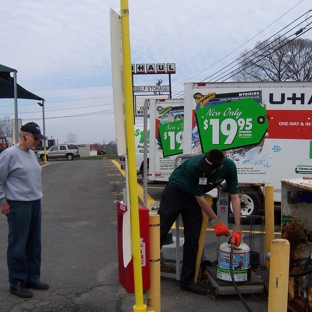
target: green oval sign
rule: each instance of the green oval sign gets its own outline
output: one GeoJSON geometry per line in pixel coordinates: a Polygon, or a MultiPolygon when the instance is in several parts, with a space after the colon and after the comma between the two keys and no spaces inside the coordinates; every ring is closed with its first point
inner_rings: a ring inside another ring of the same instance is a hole
{"type": "Polygon", "coordinates": [[[268,120],[265,108],[253,99],[249,98],[247,99],[239,100],[222,104],[209,106],[201,109],[196,110],[196,116],[200,140],[201,141],[202,151],[204,153],[213,148],[224,150],[257,144],[262,140],[268,128],[268,120]]]}
{"type": "Polygon", "coordinates": [[[164,157],[175,155],[183,153],[183,136],[184,120],[177,120],[179,121],[175,121],[159,125],[158,127],[162,148],[164,157]]]}

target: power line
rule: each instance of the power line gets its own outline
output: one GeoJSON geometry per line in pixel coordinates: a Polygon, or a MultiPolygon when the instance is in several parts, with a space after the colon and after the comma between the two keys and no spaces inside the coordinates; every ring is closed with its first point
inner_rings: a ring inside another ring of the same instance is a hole
{"type": "MultiPolygon", "coordinates": [[[[270,37],[266,40],[261,43],[261,49],[259,50],[259,46],[254,47],[253,49],[242,55],[236,60],[232,62],[215,73],[202,80],[205,81],[220,73],[220,75],[214,78],[216,82],[219,76],[223,74],[223,76],[218,79],[222,79],[227,76],[225,73],[230,70],[232,71],[227,75],[232,75],[224,80],[227,80],[234,76],[234,72],[233,68],[237,67],[241,68],[241,66],[237,65],[240,59],[245,59],[248,55],[252,55],[250,62],[250,66],[256,62],[257,62],[284,46],[288,43],[294,40],[299,37],[307,31],[300,31],[304,29],[302,28],[294,33],[290,34],[289,36],[285,38],[280,41],[280,38],[284,36],[290,32],[293,31],[310,18],[311,17],[307,18],[284,33],[280,35],[278,34],[287,28],[308,13],[306,12],[295,20],[270,37]],[[235,63],[235,65],[225,71],[226,68],[230,66],[235,63]],[[289,38],[293,36],[297,36],[292,39],[290,41],[289,38]],[[269,41],[274,37],[277,37],[273,41],[269,41]],[[261,54],[264,50],[266,53],[265,55],[261,54]],[[260,56],[262,58],[259,60],[255,60],[260,56]],[[254,55],[253,53],[256,49],[256,54],[254,55]],[[266,50],[267,47],[272,50],[266,50]],[[284,42],[286,44],[279,45],[284,42]],[[271,49],[277,47],[277,48],[273,50],[271,49]],[[276,44],[272,46],[276,42],[276,44]]],[[[307,26],[303,27],[307,29],[307,26]]],[[[244,64],[244,70],[246,67],[244,64]]],[[[311,23],[307,24],[310,25],[311,23]]]]}
{"type": "MultiPolygon", "coordinates": [[[[302,0],[292,7],[282,15],[278,18],[251,38],[241,45],[219,60],[207,68],[191,77],[186,80],[187,81],[195,77],[209,69],[223,60],[235,52],[253,39],[265,30],[267,29],[283,17],[291,11],[302,2],[304,1],[302,0]]],[[[175,98],[182,97],[184,93],[184,91],[180,91],[173,97],[175,98]]],[[[235,61],[231,62],[228,66],[237,61],[236,59],[235,61]]],[[[210,76],[206,78],[201,81],[207,80],[210,76]]],[[[173,87],[175,87],[181,84],[178,84],[173,87]]],[[[306,11],[305,15],[307,13],[306,11]]]]}
{"type": "MultiPolygon", "coordinates": [[[[244,43],[238,47],[222,58],[204,70],[190,78],[187,81],[196,76],[197,76],[205,71],[209,69],[223,60],[227,57],[229,56],[245,45],[245,44],[249,42],[253,39],[271,26],[283,17],[297,6],[302,2],[304,1],[302,0],[297,3],[297,4],[287,11],[282,15],[270,24],[255,35],[244,43]]],[[[202,82],[208,78],[206,78],[201,81],[202,82]]]]}
{"type": "MultiPolygon", "coordinates": [[[[95,107],[110,106],[114,104],[112,103],[106,103],[108,104],[103,104],[87,106],[77,107],[64,108],[60,109],[55,109],[49,110],[51,109],[45,109],[46,114],[47,113],[56,111],[73,110],[83,109],[87,109],[95,107]]],[[[29,111],[25,112],[20,112],[23,114],[29,114],[38,113],[41,111],[29,111]]]]}
{"type": "MultiPolygon", "coordinates": [[[[113,96],[108,96],[104,97],[98,97],[92,98],[76,99],[66,100],[58,101],[49,102],[51,101],[45,101],[45,105],[49,104],[48,105],[57,103],[70,102],[92,100],[107,98],[111,98],[113,96]]],[[[29,102],[31,103],[24,103],[23,106],[34,105],[34,102],[29,102]]],[[[10,107],[13,105],[9,104],[7,105],[1,105],[0,107],[10,107]]]]}
{"type": "MultiPolygon", "coordinates": [[[[220,78],[222,79],[224,78],[223,82],[231,78],[237,74],[241,72],[264,59],[268,57],[275,52],[282,48],[296,39],[311,29],[312,28],[310,28],[305,31],[304,32],[302,28],[299,30],[294,34],[291,34],[289,37],[285,38],[281,41],[278,41],[279,38],[276,38],[278,42],[274,45],[270,47],[270,43],[262,49],[258,50],[260,54],[268,45],[269,49],[265,51],[261,54],[248,61],[246,64],[240,65],[237,69],[232,71],[226,75],[220,78]],[[297,36],[291,39],[289,39],[293,36],[297,36]]],[[[271,42],[274,43],[275,40],[271,42]]]]}
{"type": "MultiPolygon", "coordinates": [[[[54,119],[67,118],[71,118],[85,116],[99,115],[99,114],[103,115],[108,114],[113,114],[114,112],[114,110],[109,110],[111,111],[100,111],[87,113],[72,115],[63,116],[59,116],[45,117],[46,120],[54,119]]],[[[37,117],[39,118],[31,118],[34,120],[42,120],[42,117],[37,117]]],[[[21,115],[23,115],[22,113],[21,115]]]]}

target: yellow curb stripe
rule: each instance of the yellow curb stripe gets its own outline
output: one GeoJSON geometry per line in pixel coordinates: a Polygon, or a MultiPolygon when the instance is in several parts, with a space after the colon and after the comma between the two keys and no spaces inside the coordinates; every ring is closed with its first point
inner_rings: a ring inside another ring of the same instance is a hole
{"type": "MultiPolygon", "coordinates": [[[[143,187],[142,187],[138,184],[137,183],[138,191],[138,197],[142,200],[140,201],[144,202],[144,191],[143,187]]],[[[124,177],[125,177],[125,170],[124,170],[120,168],[120,164],[115,160],[111,160],[112,162],[124,177]]],[[[147,194],[147,208],[149,209],[151,205],[155,203],[156,202],[151,196],[147,194]]]]}

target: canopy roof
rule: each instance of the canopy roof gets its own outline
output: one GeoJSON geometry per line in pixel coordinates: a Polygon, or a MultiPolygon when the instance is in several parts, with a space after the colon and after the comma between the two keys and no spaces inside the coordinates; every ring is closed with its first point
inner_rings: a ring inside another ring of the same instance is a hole
{"type": "Polygon", "coordinates": [[[0,72],[15,72],[13,71],[17,72],[17,70],[12,68],[10,68],[6,66],[0,64],[0,72]]]}
{"type": "MultiPolygon", "coordinates": [[[[8,67],[0,64],[0,98],[15,98],[14,89],[14,80],[9,73],[13,72],[17,72],[17,70],[8,67]]],[[[24,99],[43,100],[45,100],[44,99],[28,91],[19,85],[17,83],[17,91],[16,98],[24,99]]]]}

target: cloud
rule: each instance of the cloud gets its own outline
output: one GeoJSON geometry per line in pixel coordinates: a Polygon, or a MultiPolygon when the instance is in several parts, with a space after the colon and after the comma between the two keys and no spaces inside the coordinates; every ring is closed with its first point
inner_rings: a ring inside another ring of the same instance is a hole
{"type": "MultiPolygon", "coordinates": [[[[120,13],[120,2],[116,0],[73,0],[36,1],[11,0],[2,4],[0,12],[1,28],[0,39],[2,43],[0,64],[18,69],[18,83],[28,90],[46,99],[46,132],[64,141],[68,131],[75,133],[80,141],[97,142],[115,140],[115,132],[111,78],[110,33],[109,8],[113,8],[116,12],[120,13]]],[[[129,4],[129,12],[132,63],[176,63],[177,74],[172,75],[173,94],[182,91],[184,81],[200,81],[236,59],[242,50],[253,48],[257,41],[267,39],[310,9],[310,3],[306,0],[279,0],[275,1],[265,0],[254,2],[247,0],[228,1],[158,0],[141,1],[131,0],[129,4]]],[[[21,101],[19,110],[23,119],[41,118],[40,108],[35,103],[21,101]]],[[[159,77],[151,75],[147,76],[135,77],[136,84],[154,84],[159,77]]],[[[9,101],[0,100],[0,118],[8,112],[13,116],[9,101]]],[[[303,37],[311,39],[311,32],[303,37]]],[[[165,84],[166,75],[163,79],[165,84]]]]}

